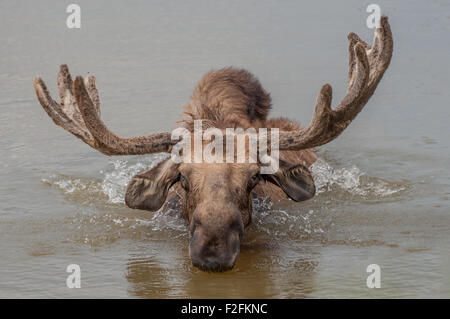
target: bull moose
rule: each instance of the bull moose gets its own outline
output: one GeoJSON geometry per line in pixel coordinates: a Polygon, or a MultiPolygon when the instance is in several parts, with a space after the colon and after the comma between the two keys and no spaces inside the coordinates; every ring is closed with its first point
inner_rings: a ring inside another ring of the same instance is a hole
{"type": "MultiPolygon", "coordinates": [[[[345,96],[336,108],[331,108],[332,88],[326,83],[321,89],[316,102],[314,115],[310,126],[303,128],[295,121],[284,118],[268,119],[267,115],[271,107],[271,98],[253,75],[244,70],[230,67],[209,72],[200,80],[183,112],[179,126],[192,131],[194,121],[201,120],[207,127],[226,128],[279,128],[279,169],[273,174],[260,174],[261,163],[176,163],[169,157],[152,168],[133,177],[126,189],[125,202],[130,208],[155,211],[174,202],[180,210],[181,216],[188,221],[190,236],[189,253],[193,265],[205,271],[224,271],[233,268],[239,254],[244,228],[250,224],[252,213],[252,196],[265,196],[275,201],[285,197],[299,202],[315,196],[314,180],[308,168],[317,158],[311,149],[327,143],[340,135],[362,109],[372,95],[390,63],[393,50],[393,40],[387,17],[382,17],[371,47],[352,32],[348,35],[349,47],[348,89],[345,96]]],[[[170,152],[178,141],[171,139],[171,132],[156,133],[146,136],[123,138],[110,131],[100,118],[100,103],[95,77],[90,75],[85,78],[79,76],[73,81],[66,65],[61,65],[58,77],[60,104],[52,99],[43,80],[38,77],[34,81],[34,87],[41,105],[54,122],[92,147],[107,155],[131,155],[170,152]]]]}

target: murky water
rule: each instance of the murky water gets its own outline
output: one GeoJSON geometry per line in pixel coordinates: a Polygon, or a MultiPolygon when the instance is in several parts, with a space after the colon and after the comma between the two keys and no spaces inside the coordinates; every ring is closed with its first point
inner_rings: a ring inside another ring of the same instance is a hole
{"type": "Polygon", "coordinates": [[[449,63],[450,3],[446,1],[377,1],[389,17],[395,38],[395,51],[391,66],[368,105],[341,137],[318,150],[319,160],[312,168],[319,191],[314,199],[303,203],[255,201],[254,223],[247,229],[238,263],[232,271],[219,274],[204,273],[191,266],[188,254],[188,235],[185,224],[174,212],[152,213],[128,209],[123,202],[125,186],[132,175],[156,163],[163,155],[107,158],[54,125],[38,104],[32,85],[35,75],[43,76],[56,97],[56,74],[60,63],[68,63],[74,74],[94,73],[98,79],[104,120],[112,130],[125,137],[172,129],[197,80],[208,70],[229,65],[245,67],[259,77],[264,87],[271,92],[274,103],[273,116],[284,115],[309,124],[319,87],[326,82],[333,84],[335,105],[345,93],[347,68],[346,35],[353,30],[369,41],[373,33],[365,25],[365,3],[356,0],[342,2],[255,1],[197,2],[149,1],[78,1],[82,9],[82,29],[70,30],[65,27],[65,3],[52,1],[1,1],[0,6],[0,150],[0,297],[332,297],[450,297],[450,152],[449,63]],[[82,289],[67,289],[65,268],[70,264],[81,265],[82,289]],[[380,265],[382,273],[381,289],[368,289],[366,267],[373,263],[380,265]]]}

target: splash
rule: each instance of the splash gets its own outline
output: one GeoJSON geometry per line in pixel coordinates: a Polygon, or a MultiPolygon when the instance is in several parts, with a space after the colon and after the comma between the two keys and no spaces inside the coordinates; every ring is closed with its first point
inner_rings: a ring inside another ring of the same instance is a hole
{"type": "Polygon", "coordinates": [[[333,188],[337,188],[352,195],[367,196],[382,198],[391,196],[403,191],[408,187],[399,183],[393,183],[374,177],[367,177],[357,166],[353,165],[348,168],[334,168],[327,162],[320,157],[310,168],[313,175],[316,187],[316,194],[319,194],[333,191],[333,188]]]}
{"type": "Polygon", "coordinates": [[[302,211],[295,208],[289,210],[278,207],[266,198],[253,198],[254,215],[253,222],[257,231],[258,231],[277,238],[283,237],[284,238],[308,239],[319,236],[324,233],[321,224],[320,217],[315,213],[314,209],[309,209],[306,211],[302,211]]]}
{"type": "Polygon", "coordinates": [[[147,158],[142,162],[130,165],[127,160],[119,160],[111,162],[112,168],[99,172],[105,176],[101,185],[102,192],[107,196],[110,203],[123,203],[124,199],[126,186],[133,176],[144,170],[150,169],[162,160],[168,157],[168,155],[162,153],[160,154],[156,154],[147,158]]]}
{"type": "MultiPolygon", "coordinates": [[[[154,233],[167,232],[171,237],[188,236],[185,222],[179,216],[179,212],[173,210],[165,211],[160,210],[152,213],[143,211],[127,209],[123,202],[127,184],[135,174],[150,169],[162,160],[167,158],[167,154],[158,154],[143,158],[138,158],[137,162],[118,160],[110,162],[106,168],[100,172],[101,179],[76,178],[64,175],[53,175],[42,180],[46,184],[59,188],[68,200],[76,202],[80,209],[76,216],[69,217],[70,223],[79,227],[79,241],[86,243],[104,243],[128,236],[146,238],[154,233]]],[[[299,204],[284,202],[284,204],[273,203],[267,198],[253,198],[254,210],[252,228],[256,233],[264,234],[272,238],[280,238],[325,241],[332,221],[333,202],[328,198],[351,200],[349,201],[385,200],[399,195],[408,187],[404,184],[395,183],[368,176],[355,165],[345,168],[335,168],[321,158],[310,167],[316,184],[318,197],[313,200],[299,204]]]]}
{"type": "MultiPolygon", "coordinates": [[[[167,154],[157,154],[143,159],[136,163],[131,163],[126,160],[121,160],[111,161],[107,168],[101,171],[102,179],[98,180],[75,178],[64,175],[53,175],[48,178],[41,179],[44,183],[56,186],[66,194],[70,194],[103,195],[107,197],[107,202],[114,204],[123,204],[126,187],[132,177],[142,171],[150,169],[162,160],[167,158],[167,154]]],[[[394,195],[407,189],[407,185],[388,181],[379,178],[366,176],[364,172],[355,165],[345,168],[335,168],[323,159],[319,158],[310,168],[313,175],[316,187],[316,194],[328,193],[338,190],[343,191],[352,195],[367,196],[382,198],[388,197],[394,195]]],[[[259,202],[258,205],[268,205],[259,202]]]]}
{"type": "Polygon", "coordinates": [[[105,195],[102,190],[100,181],[86,178],[75,178],[70,176],[64,175],[59,175],[53,174],[47,178],[43,178],[41,181],[47,185],[56,187],[61,190],[64,195],[72,200],[76,201],[80,201],[83,203],[92,203],[98,200],[104,201],[105,195]]]}

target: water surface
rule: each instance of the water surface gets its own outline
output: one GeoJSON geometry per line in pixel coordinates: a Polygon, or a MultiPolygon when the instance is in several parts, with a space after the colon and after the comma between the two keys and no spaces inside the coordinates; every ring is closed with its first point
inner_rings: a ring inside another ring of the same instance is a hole
{"type": "Polygon", "coordinates": [[[102,102],[102,116],[107,125],[119,135],[128,136],[171,130],[197,81],[208,70],[231,65],[248,69],[257,76],[273,98],[273,116],[287,116],[308,125],[311,118],[315,99],[322,84],[329,82],[333,86],[335,106],[345,93],[347,68],[347,33],[353,31],[370,41],[373,33],[366,26],[365,3],[358,1],[283,1],[229,1],[222,3],[207,1],[171,2],[165,1],[77,1],[82,9],[82,29],[70,30],[65,27],[65,2],[41,1],[4,1],[0,2],[0,150],[0,297],[134,297],[156,298],[179,297],[252,297],[256,298],[379,297],[450,297],[450,192],[449,171],[450,157],[449,58],[450,4],[446,0],[397,2],[377,1],[384,13],[389,15],[394,36],[395,48],[391,66],[365,109],[339,138],[318,150],[319,160],[312,168],[319,192],[315,198],[304,203],[256,201],[253,224],[247,229],[237,265],[232,271],[219,274],[204,273],[191,266],[188,254],[188,233],[185,223],[174,213],[134,211],[125,206],[123,196],[126,185],[132,175],[157,163],[164,155],[107,158],[54,125],[37,102],[32,84],[34,76],[41,75],[56,98],[56,76],[59,64],[67,62],[73,74],[96,74],[102,102]],[[68,264],[81,265],[82,289],[68,289],[65,284],[68,264]],[[366,267],[373,262],[381,266],[382,289],[368,289],[366,267]]]}

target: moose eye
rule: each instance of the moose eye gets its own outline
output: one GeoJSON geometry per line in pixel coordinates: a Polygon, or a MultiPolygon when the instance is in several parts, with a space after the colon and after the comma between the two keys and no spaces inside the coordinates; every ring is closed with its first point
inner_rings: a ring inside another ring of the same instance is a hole
{"type": "Polygon", "coordinates": [[[255,182],[259,180],[260,176],[260,174],[258,173],[256,174],[254,174],[251,178],[252,181],[255,182]]]}
{"type": "Polygon", "coordinates": [[[180,174],[179,180],[182,186],[182,187],[186,189],[188,185],[186,177],[184,175],[180,174]]]}
{"type": "Polygon", "coordinates": [[[248,190],[252,190],[258,183],[260,179],[260,175],[261,174],[257,173],[251,176],[249,181],[248,184],[248,190]]]}

